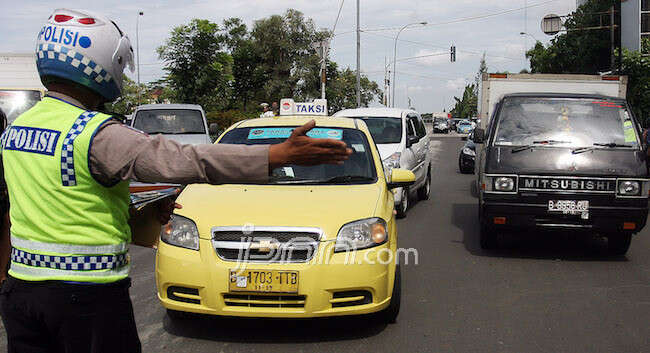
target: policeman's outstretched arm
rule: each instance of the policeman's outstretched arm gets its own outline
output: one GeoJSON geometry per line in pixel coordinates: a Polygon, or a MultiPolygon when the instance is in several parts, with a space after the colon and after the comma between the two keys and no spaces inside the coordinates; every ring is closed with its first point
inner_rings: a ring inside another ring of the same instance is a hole
{"type": "Polygon", "coordinates": [[[303,165],[334,164],[342,164],[353,152],[343,141],[331,139],[310,138],[305,134],[316,126],[315,120],[312,120],[306,124],[295,129],[291,135],[285,142],[275,145],[269,146],[269,170],[288,164],[303,165]]]}

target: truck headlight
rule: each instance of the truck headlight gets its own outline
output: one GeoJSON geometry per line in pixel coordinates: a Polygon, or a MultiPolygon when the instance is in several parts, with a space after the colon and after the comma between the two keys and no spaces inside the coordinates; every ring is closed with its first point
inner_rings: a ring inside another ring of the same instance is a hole
{"type": "Polygon", "coordinates": [[[641,187],[639,182],[637,181],[623,180],[625,181],[619,181],[618,188],[618,194],[624,196],[639,196],[641,191],[641,187]]]}
{"type": "Polygon", "coordinates": [[[382,161],[385,169],[388,170],[395,168],[400,168],[400,164],[401,152],[395,152],[390,156],[382,161]]]}
{"type": "Polygon", "coordinates": [[[388,240],[387,226],[385,220],[378,218],[371,218],[352,222],[345,225],[339,230],[336,241],[335,248],[335,252],[351,251],[365,249],[383,244],[388,240]]]}
{"type": "Polygon", "coordinates": [[[169,223],[163,226],[161,233],[161,240],[168,244],[194,250],[199,250],[199,233],[196,224],[190,219],[178,215],[172,214],[169,223]]]}
{"type": "Polygon", "coordinates": [[[506,192],[513,191],[515,186],[514,179],[510,177],[499,177],[494,180],[494,190],[506,192]]]}
{"type": "Polygon", "coordinates": [[[476,155],[475,151],[468,147],[466,147],[462,150],[463,154],[464,154],[472,156],[476,156],[476,155]]]}

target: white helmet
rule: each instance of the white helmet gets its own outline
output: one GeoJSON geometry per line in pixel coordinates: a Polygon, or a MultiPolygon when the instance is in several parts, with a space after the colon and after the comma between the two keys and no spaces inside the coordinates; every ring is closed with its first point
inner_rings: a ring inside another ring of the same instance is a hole
{"type": "Polygon", "coordinates": [[[129,39],[118,27],[115,23],[105,16],[82,10],[55,9],[38,35],[36,51],[38,72],[41,78],[48,76],[57,77],[72,81],[91,89],[109,101],[113,101],[122,94],[123,71],[127,64],[132,73],[134,71],[133,52],[129,39]]]}

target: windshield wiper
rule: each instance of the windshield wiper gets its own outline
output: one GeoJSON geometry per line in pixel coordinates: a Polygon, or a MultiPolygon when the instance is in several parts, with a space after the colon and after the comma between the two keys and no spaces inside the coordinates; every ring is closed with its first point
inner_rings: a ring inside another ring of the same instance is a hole
{"type": "Polygon", "coordinates": [[[563,144],[570,143],[570,141],[554,140],[542,140],[538,141],[533,141],[531,144],[514,148],[510,152],[515,153],[532,148],[537,145],[548,145],[563,144]]]}
{"type": "Polygon", "coordinates": [[[578,154],[594,150],[599,147],[615,148],[620,147],[633,147],[633,146],[622,144],[618,144],[613,142],[611,143],[594,143],[593,146],[589,147],[581,147],[573,150],[572,153],[574,154],[578,154]]]}
{"type": "Polygon", "coordinates": [[[354,175],[341,175],[343,176],[338,176],[323,180],[318,181],[319,184],[338,184],[358,182],[367,182],[376,180],[375,178],[366,176],[354,175]]]}

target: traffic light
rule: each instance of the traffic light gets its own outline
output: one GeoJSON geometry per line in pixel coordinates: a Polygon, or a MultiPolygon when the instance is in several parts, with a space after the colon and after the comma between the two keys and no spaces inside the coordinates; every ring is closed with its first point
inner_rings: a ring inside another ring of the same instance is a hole
{"type": "Polygon", "coordinates": [[[451,57],[451,63],[456,62],[456,49],[455,45],[452,45],[450,49],[451,57]]]}

